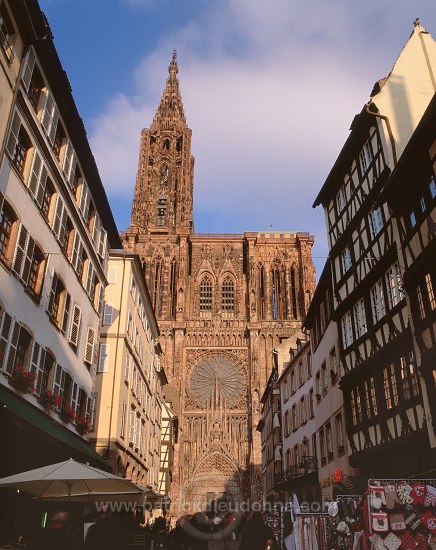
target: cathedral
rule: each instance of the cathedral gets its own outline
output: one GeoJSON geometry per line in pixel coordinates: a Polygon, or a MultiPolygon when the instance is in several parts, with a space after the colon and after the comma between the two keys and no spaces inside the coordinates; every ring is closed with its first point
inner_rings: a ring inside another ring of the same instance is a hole
{"type": "Polygon", "coordinates": [[[281,343],[299,330],[315,287],[315,275],[311,252],[314,239],[309,233],[264,231],[239,234],[203,234],[194,232],[193,208],[194,158],[191,154],[191,131],[187,125],[179,87],[177,58],[174,51],[165,88],[151,126],[141,132],[139,158],[130,225],[122,235],[124,251],[139,255],[159,326],[169,383],[165,388],[166,399],[171,402],[178,419],[178,432],[172,476],[172,515],[178,515],[203,509],[212,501],[222,499],[235,508],[245,500],[261,498],[261,442],[256,427],[260,418],[260,401],[273,364],[273,352],[281,343]]]}

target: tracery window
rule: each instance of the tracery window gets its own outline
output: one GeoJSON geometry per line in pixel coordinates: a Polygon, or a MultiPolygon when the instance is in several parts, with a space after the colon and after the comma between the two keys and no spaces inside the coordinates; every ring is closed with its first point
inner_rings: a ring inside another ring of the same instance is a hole
{"type": "Polygon", "coordinates": [[[262,265],[259,267],[258,274],[258,314],[260,319],[263,319],[265,316],[265,275],[264,268],[262,265]]]}
{"type": "Polygon", "coordinates": [[[203,277],[203,278],[200,284],[200,313],[207,316],[212,310],[212,282],[209,276],[207,275],[203,277]]]}
{"type": "Polygon", "coordinates": [[[290,274],[291,297],[292,318],[297,319],[298,317],[298,286],[297,282],[296,271],[294,267],[291,267],[290,274]]]}
{"type": "Polygon", "coordinates": [[[160,259],[156,261],[154,268],[153,293],[153,307],[155,312],[157,316],[160,316],[162,312],[162,304],[163,282],[163,261],[160,259]]]}
{"type": "Polygon", "coordinates": [[[175,318],[176,314],[177,296],[177,265],[174,259],[171,264],[170,283],[170,300],[171,298],[170,311],[171,317],[175,318]]]}
{"type": "Polygon", "coordinates": [[[228,314],[233,314],[235,308],[234,299],[234,285],[233,281],[230,277],[226,277],[222,284],[222,311],[228,314]]]}

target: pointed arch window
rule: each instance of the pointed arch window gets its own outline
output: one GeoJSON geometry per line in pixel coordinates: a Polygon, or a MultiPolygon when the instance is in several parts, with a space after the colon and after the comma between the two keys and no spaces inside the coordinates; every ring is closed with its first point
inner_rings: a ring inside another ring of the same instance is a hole
{"type": "Polygon", "coordinates": [[[177,265],[175,259],[173,259],[171,264],[170,281],[170,297],[171,301],[170,308],[170,313],[172,318],[175,318],[176,314],[177,292],[177,265]]]}
{"type": "Polygon", "coordinates": [[[283,273],[280,268],[276,267],[271,272],[272,287],[271,288],[272,310],[273,319],[282,319],[286,317],[285,297],[284,293],[285,287],[283,279],[283,273]]]}
{"type": "Polygon", "coordinates": [[[207,274],[202,280],[200,284],[200,314],[203,316],[209,316],[212,310],[212,290],[213,288],[211,279],[207,274]]]}
{"type": "Polygon", "coordinates": [[[234,311],[235,307],[235,298],[234,283],[231,277],[227,276],[223,281],[222,286],[222,309],[223,313],[227,316],[233,316],[234,311]]]}
{"type": "Polygon", "coordinates": [[[162,312],[162,305],[163,283],[163,261],[160,259],[156,261],[154,269],[153,295],[153,307],[156,315],[160,316],[162,312]]]}
{"type": "Polygon", "coordinates": [[[291,307],[292,314],[292,318],[297,319],[298,317],[298,287],[296,271],[294,267],[291,267],[290,273],[291,307]]]}
{"type": "Polygon", "coordinates": [[[260,319],[265,318],[265,273],[264,268],[261,264],[258,271],[258,314],[260,319]]]}

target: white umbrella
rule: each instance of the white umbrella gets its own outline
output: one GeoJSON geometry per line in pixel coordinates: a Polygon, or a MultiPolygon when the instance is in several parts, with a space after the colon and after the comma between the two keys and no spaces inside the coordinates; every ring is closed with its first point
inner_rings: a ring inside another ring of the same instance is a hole
{"type": "Polygon", "coordinates": [[[23,491],[39,498],[48,499],[80,500],[84,498],[105,499],[109,500],[112,495],[123,495],[127,500],[129,496],[133,497],[142,494],[142,490],[128,480],[94,467],[77,462],[73,458],[67,461],[20,473],[0,479],[0,488],[11,488],[23,491]]]}

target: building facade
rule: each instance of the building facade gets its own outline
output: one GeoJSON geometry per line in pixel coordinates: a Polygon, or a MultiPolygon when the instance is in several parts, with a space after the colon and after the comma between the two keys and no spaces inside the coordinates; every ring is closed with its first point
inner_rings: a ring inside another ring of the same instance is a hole
{"type": "Polygon", "coordinates": [[[430,104],[391,176],[382,198],[387,201],[397,226],[399,249],[399,260],[403,270],[402,279],[408,305],[416,364],[420,377],[427,429],[431,450],[426,460],[434,460],[436,443],[436,371],[435,367],[436,341],[436,302],[435,298],[436,276],[434,261],[435,254],[436,220],[436,100],[434,96],[430,104]]]}
{"type": "MultiPolygon", "coordinates": [[[[36,1],[1,1],[0,10],[0,132],[0,366],[0,436],[4,449],[0,461],[2,476],[72,458],[106,468],[111,468],[88,444],[88,431],[93,423],[96,350],[109,247],[121,244],[82,122],[75,105],[67,78],[56,53],[49,26],[36,1]]],[[[2,502],[1,533],[6,536],[15,526],[13,501],[2,502]]],[[[26,508],[24,495],[20,507],[26,508]]],[[[34,517],[25,528],[31,528],[34,517]]]]}
{"type": "Polygon", "coordinates": [[[231,503],[247,498],[260,475],[261,453],[260,439],[256,429],[260,416],[260,399],[272,368],[272,349],[299,329],[314,288],[314,270],[311,255],[313,239],[308,233],[258,232],[230,235],[195,234],[193,224],[193,180],[194,160],[191,154],[191,131],[187,126],[177,76],[178,66],[175,53],[170,64],[167,83],[151,127],[142,131],[137,175],[130,228],[122,235],[125,251],[139,253],[162,337],[162,345],[167,361],[169,383],[165,391],[178,418],[180,431],[175,453],[172,494],[174,513],[202,508],[207,501],[225,497],[231,503]]]}
{"type": "MultiPolygon", "coordinates": [[[[340,362],[337,324],[332,320],[333,310],[333,294],[331,264],[327,259],[303,326],[309,331],[312,354],[312,375],[314,398],[313,412],[314,418],[312,439],[313,453],[317,461],[319,482],[322,500],[327,500],[335,497],[341,481],[346,478],[355,477],[358,471],[349,466],[348,451],[348,445],[346,436],[343,392],[340,388],[340,362]]],[[[346,494],[347,490],[343,488],[339,492],[346,494]]]]}
{"type": "Polygon", "coordinates": [[[314,423],[314,401],[312,371],[312,353],[309,339],[304,333],[290,347],[290,361],[285,367],[279,379],[279,386],[281,398],[282,421],[283,457],[283,473],[279,480],[279,486],[286,502],[294,492],[301,502],[310,502],[319,499],[318,466],[316,456],[316,443],[312,437],[315,432],[314,423]]]}
{"type": "Polygon", "coordinates": [[[313,206],[322,204],[325,212],[333,276],[335,319],[338,324],[341,365],[340,383],[344,398],[350,464],[367,477],[390,477],[413,476],[428,470],[431,464],[426,460],[429,444],[422,391],[403,280],[404,265],[398,251],[397,227],[385,202],[379,197],[435,92],[436,43],[416,20],[414,30],[388,77],[376,83],[369,102],[353,120],[350,134],[313,206]],[[414,447],[415,453],[399,453],[400,449],[414,447]]]}
{"type": "Polygon", "coordinates": [[[143,487],[150,486],[156,493],[159,487],[163,400],[163,386],[167,383],[164,367],[164,361],[159,343],[159,332],[139,260],[136,255],[112,251],[109,258],[108,277],[100,338],[100,344],[96,383],[96,427],[89,437],[96,449],[101,455],[109,459],[115,471],[143,487]]]}

